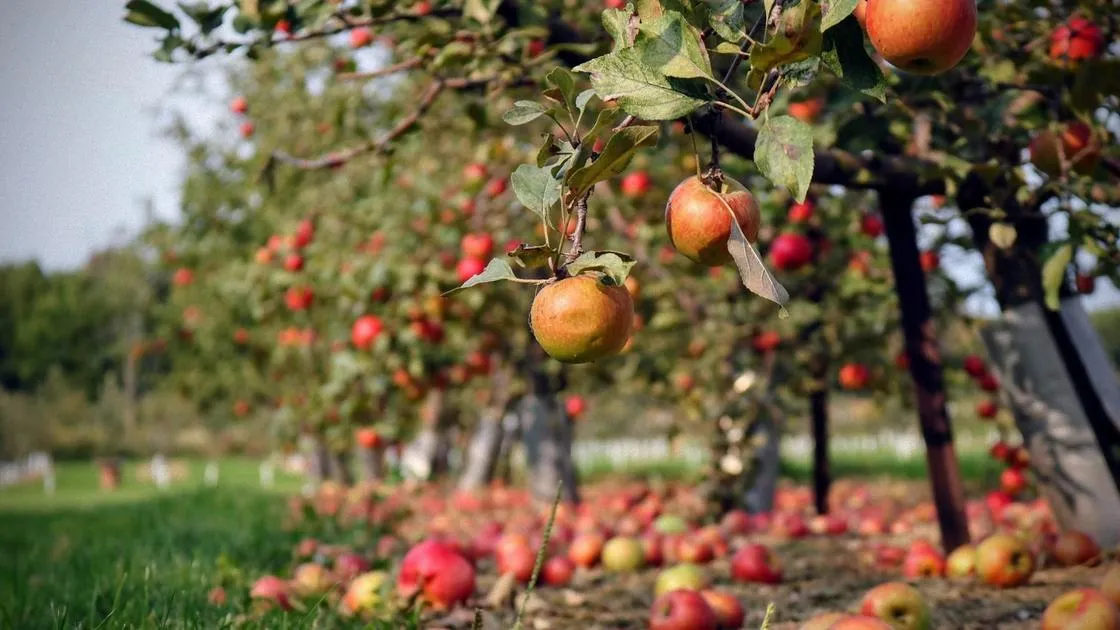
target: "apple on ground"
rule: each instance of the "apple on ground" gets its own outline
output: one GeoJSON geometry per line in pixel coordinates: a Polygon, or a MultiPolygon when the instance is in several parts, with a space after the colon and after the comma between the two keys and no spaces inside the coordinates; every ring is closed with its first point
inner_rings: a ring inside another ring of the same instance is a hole
{"type": "Polygon", "coordinates": [[[1008,534],[994,534],[981,542],[976,548],[976,572],[978,577],[987,584],[1003,588],[1015,587],[1026,583],[1034,572],[1035,564],[1034,556],[1021,539],[1008,534]]]}
{"type": "Polygon", "coordinates": [[[722,630],[741,630],[745,616],[745,611],[742,605],[734,595],[723,591],[709,589],[701,592],[701,595],[715,614],[717,621],[717,629],[722,630]]]}
{"type": "Polygon", "coordinates": [[[575,565],[571,560],[563,556],[554,556],[545,562],[541,570],[541,578],[545,584],[552,586],[561,587],[569,584],[575,571],[575,565]]]}
{"type": "Polygon", "coordinates": [[[568,548],[568,558],[578,567],[589,568],[598,563],[605,543],[604,537],[596,532],[577,535],[568,548]]]}
{"type": "Polygon", "coordinates": [[[974,545],[967,544],[954,549],[949,555],[946,560],[946,576],[953,579],[960,579],[971,578],[975,576],[976,562],[976,549],[974,545]]]}
{"type": "Polygon", "coordinates": [[[735,581],[775,584],[782,582],[782,572],[780,563],[773,551],[761,544],[753,543],[740,548],[731,558],[731,576],[735,581]]]}
{"type": "Polygon", "coordinates": [[[864,595],[860,605],[860,614],[878,618],[887,623],[896,630],[928,630],[932,626],[930,610],[920,592],[911,585],[899,582],[890,582],[874,587],[864,595]]]}
{"type": "Polygon", "coordinates": [[[359,615],[368,615],[378,608],[384,600],[383,591],[390,578],[387,573],[380,571],[373,571],[360,574],[351,581],[341,602],[348,613],[359,615]]]}
{"type": "Polygon", "coordinates": [[[276,606],[283,610],[290,610],[292,606],[290,596],[291,588],[288,582],[276,576],[267,575],[258,579],[253,585],[250,592],[250,598],[255,601],[262,602],[265,608],[276,606]]]}
{"type": "Polygon", "coordinates": [[[1079,588],[1061,595],[1052,601],[1043,613],[1041,630],[1114,630],[1120,627],[1120,609],[1100,592],[1091,588],[1079,588]]]}
{"type": "Polygon", "coordinates": [[[409,550],[400,563],[400,570],[397,581],[397,591],[403,597],[408,598],[419,592],[425,600],[438,609],[446,609],[469,598],[475,589],[475,575],[473,566],[453,548],[441,541],[428,539],[409,550]]]}
{"type": "Polygon", "coordinates": [[[652,605],[648,626],[649,630],[718,630],[718,618],[702,595],[695,590],[677,589],[659,596],[652,605]]]}
{"type": "Polygon", "coordinates": [[[709,582],[707,577],[699,566],[688,564],[678,564],[671,567],[664,569],[659,573],[655,583],[655,596],[659,597],[668,592],[681,589],[702,590],[708,586],[709,582]]]}
{"type": "Polygon", "coordinates": [[[1067,567],[1073,566],[1094,564],[1100,560],[1101,550],[1099,546],[1092,537],[1082,531],[1070,529],[1059,533],[1051,546],[1050,553],[1059,565],[1067,567]]]}
{"type": "Polygon", "coordinates": [[[827,630],[896,630],[896,627],[876,617],[864,615],[847,615],[832,624],[827,630]]]}
{"type": "Polygon", "coordinates": [[[604,545],[601,554],[601,560],[604,568],[610,571],[631,573],[641,569],[644,563],[644,553],[642,545],[637,539],[629,537],[619,536],[611,539],[604,545]]]}
{"type": "Polygon", "coordinates": [[[814,616],[803,623],[797,630],[829,630],[836,623],[841,620],[853,616],[849,614],[841,612],[826,612],[814,616]]]}

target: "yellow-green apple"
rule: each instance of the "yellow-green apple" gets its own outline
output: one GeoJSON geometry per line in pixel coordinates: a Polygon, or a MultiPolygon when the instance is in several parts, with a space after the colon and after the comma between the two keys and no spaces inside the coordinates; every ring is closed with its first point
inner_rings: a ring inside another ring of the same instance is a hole
{"type": "Polygon", "coordinates": [[[657,597],[674,590],[687,589],[699,591],[707,587],[709,582],[703,570],[698,565],[684,564],[678,564],[660,571],[656,580],[654,591],[657,597]]]}
{"type": "Polygon", "coordinates": [[[389,575],[381,571],[373,571],[360,574],[351,581],[342,600],[342,604],[350,614],[365,615],[371,613],[381,606],[385,599],[383,591],[389,582],[389,575]]]}
{"type": "Polygon", "coordinates": [[[617,536],[607,541],[601,552],[601,560],[605,569],[616,572],[633,572],[641,569],[644,563],[644,552],[641,544],[636,538],[617,536]]]}
{"type": "Polygon", "coordinates": [[[946,574],[948,578],[956,579],[973,578],[975,575],[976,561],[976,547],[970,544],[966,544],[954,549],[949,555],[946,560],[946,574]]]}
{"type": "Polygon", "coordinates": [[[549,356],[564,363],[586,363],[619,353],[630,338],[634,319],[633,301],[625,288],[589,274],[581,274],[548,284],[535,295],[530,312],[530,325],[536,340],[549,356]]]}
{"type": "Polygon", "coordinates": [[[1022,540],[1009,534],[994,534],[981,542],[976,548],[976,572],[979,578],[989,585],[1005,588],[1018,586],[1026,583],[1030,578],[1035,568],[1034,556],[1022,540]]]}
{"type": "Polygon", "coordinates": [[[1043,613],[1041,630],[1115,630],[1120,627],[1120,612],[1112,602],[1096,589],[1086,588],[1079,588],[1061,595],[1052,601],[1043,613]]]}
{"type": "Polygon", "coordinates": [[[896,630],[928,630],[931,626],[930,610],[920,592],[911,585],[899,582],[890,582],[875,587],[866,593],[862,599],[859,610],[861,614],[878,618],[887,623],[896,630]]]}

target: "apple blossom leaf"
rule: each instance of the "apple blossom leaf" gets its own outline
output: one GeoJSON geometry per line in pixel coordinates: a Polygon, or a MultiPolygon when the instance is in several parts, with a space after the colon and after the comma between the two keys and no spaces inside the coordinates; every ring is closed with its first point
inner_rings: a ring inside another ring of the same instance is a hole
{"type": "Polygon", "coordinates": [[[1065,243],[1051,254],[1046,261],[1042,269],[1042,281],[1045,297],[1045,305],[1052,310],[1056,310],[1060,307],[1059,297],[1061,288],[1066,278],[1067,270],[1073,255],[1073,246],[1069,243],[1065,243]]]}
{"type": "Polygon", "coordinates": [[[821,30],[826,31],[839,23],[852,14],[860,0],[823,0],[822,5],[822,13],[821,30]]]}
{"type": "Polygon", "coordinates": [[[535,120],[546,113],[548,109],[535,101],[519,100],[514,103],[512,107],[503,114],[503,120],[508,124],[515,126],[526,124],[535,120]]]}
{"type": "Polygon", "coordinates": [[[581,195],[591,188],[595,183],[609,179],[620,174],[625,170],[638,148],[655,144],[657,140],[659,130],[658,126],[632,126],[619,131],[609,138],[600,155],[588,165],[572,171],[568,177],[568,183],[576,195],[581,195]]]}
{"type": "Polygon", "coordinates": [[[686,22],[681,14],[674,11],[668,11],[652,22],[643,22],[639,28],[639,35],[635,44],[645,66],[658,69],[664,76],[679,78],[711,78],[712,72],[710,60],[699,34],[695,28],[686,22]]]}
{"type": "Polygon", "coordinates": [[[603,101],[617,99],[621,108],[627,113],[646,120],[671,120],[687,115],[708,101],[698,97],[702,92],[695,82],[667,77],[660,72],[646,66],[636,48],[626,48],[591,60],[576,67],[574,71],[590,73],[592,86],[603,101]]]}
{"type": "Polygon", "coordinates": [[[864,45],[863,31],[853,16],[826,32],[820,58],[822,63],[848,87],[881,102],[885,102],[886,88],[885,79],[882,72],[868,54],[864,45]]]}
{"type": "Polygon", "coordinates": [[[990,224],[989,231],[989,240],[994,244],[1001,249],[1006,250],[1011,249],[1017,238],[1017,231],[1013,224],[999,222],[990,224]]]}
{"type": "Polygon", "coordinates": [[[178,29],[180,25],[179,21],[173,14],[146,0],[130,0],[125,6],[126,13],[124,20],[137,26],[146,27],[162,28],[168,30],[178,29]]]}
{"type": "Polygon", "coordinates": [[[629,29],[630,20],[633,13],[633,5],[627,5],[626,9],[608,9],[603,11],[602,16],[602,22],[604,29],[612,39],[613,43],[612,48],[612,53],[630,46],[629,29]]]}
{"type": "Polygon", "coordinates": [[[627,254],[613,251],[590,251],[584,253],[565,266],[569,275],[574,276],[587,271],[598,271],[611,278],[616,285],[622,285],[625,281],[636,262],[634,258],[627,254]]]}
{"type": "Polygon", "coordinates": [[[528,164],[522,164],[515,170],[510,179],[515,195],[522,205],[542,218],[547,219],[550,208],[561,198],[561,183],[552,176],[549,168],[538,167],[528,164]]]}
{"type": "Polygon", "coordinates": [[[469,288],[480,284],[489,283],[506,280],[517,280],[517,278],[508,262],[501,258],[493,258],[487,265],[482,272],[469,278],[461,285],[444,293],[443,295],[450,295],[461,290],[469,288]]]}
{"type": "Polygon", "coordinates": [[[755,162],[761,173],[776,185],[786,187],[792,192],[799,203],[805,200],[814,170],[814,160],[812,130],[809,125],[790,116],[783,115],[769,119],[761,128],[757,138],[755,152],[755,162]]]}
{"type": "Polygon", "coordinates": [[[529,268],[541,267],[546,265],[552,254],[553,250],[547,246],[541,245],[530,246],[520,242],[517,248],[507,254],[511,258],[522,267],[529,268]]]}
{"type": "Polygon", "coordinates": [[[774,277],[767,268],[758,252],[747,239],[737,221],[733,220],[730,223],[732,228],[727,247],[734,261],[744,287],[753,293],[778,304],[781,308],[779,315],[783,319],[789,316],[788,311],[784,308],[790,298],[788,292],[774,277]]]}

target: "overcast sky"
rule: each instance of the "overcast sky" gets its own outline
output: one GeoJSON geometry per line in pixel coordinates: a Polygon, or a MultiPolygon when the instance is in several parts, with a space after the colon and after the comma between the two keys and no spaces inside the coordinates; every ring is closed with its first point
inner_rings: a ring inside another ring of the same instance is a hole
{"type": "MultiPolygon", "coordinates": [[[[175,216],[176,188],[182,162],[175,144],[160,138],[154,108],[166,100],[183,67],[157,63],[149,57],[157,31],[135,28],[121,21],[123,0],[0,0],[0,262],[35,258],[50,270],[82,265],[92,251],[133,235],[145,222],[145,201],[151,199],[159,216],[175,216]]],[[[177,96],[179,106],[196,125],[206,127],[225,114],[222,99],[184,101],[177,96]]],[[[983,270],[977,254],[945,252],[946,269],[955,277],[972,285],[983,270]]],[[[1120,304],[1120,293],[1103,281],[1088,305],[1120,304]]],[[[971,307],[993,315],[997,309],[991,298],[973,301],[971,307]]]]}

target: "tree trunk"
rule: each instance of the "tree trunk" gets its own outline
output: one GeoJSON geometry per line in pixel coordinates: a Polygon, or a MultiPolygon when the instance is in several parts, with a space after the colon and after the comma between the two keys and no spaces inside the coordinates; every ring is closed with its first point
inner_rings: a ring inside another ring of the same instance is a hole
{"type": "Polygon", "coordinates": [[[433,388],[428,395],[421,412],[423,426],[419,435],[408,447],[403,456],[403,467],[412,477],[428,481],[433,480],[448,471],[448,454],[450,446],[446,430],[448,417],[445,408],[445,391],[433,388]]]}
{"type": "MultiPolygon", "coordinates": [[[[984,253],[985,265],[1003,314],[999,321],[983,335],[1009,406],[1031,456],[1031,466],[1043,496],[1048,499],[1061,525],[1087,531],[1104,547],[1120,543],[1120,421],[1120,384],[1079,299],[1071,296],[1068,284],[1063,284],[1059,311],[1051,311],[1045,307],[1039,253],[1049,239],[1049,223],[1040,211],[1028,211],[1011,198],[1001,208],[1016,231],[1016,242],[1007,250],[996,247],[988,238],[992,218],[980,211],[967,214],[977,248],[984,253]]],[[[962,210],[984,206],[983,183],[973,177],[965,182],[960,195],[962,210]]]]}
{"type": "Polygon", "coordinates": [[[828,499],[831,481],[830,463],[829,459],[828,392],[826,386],[813,391],[810,395],[810,402],[811,430],[813,442],[813,489],[816,512],[821,515],[828,513],[829,503],[828,499]]]}
{"type": "Polygon", "coordinates": [[[544,392],[534,392],[521,399],[518,406],[530,479],[530,490],[538,500],[551,502],[555,496],[557,485],[562,482],[561,501],[579,503],[578,482],[574,463],[571,457],[572,423],[554,396],[544,392]]]}
{"type": "Polygon", "coordinates": [[[754,472],[745,492],[745,508],[752,513],[765,513],[773,511],[778,479],[780,478],[780,425],[774,409],[761,409],[759,418],[754,422],[748,435],[748,439],[756,444],[754,452],[754,472]]]}
{"type": "Polygon", "coordinates": [[[331,476],[330,461],[330,456],[327,447],[321,438],[316,437],[312,439],[312,445],[308,457],[307,474],[310,482],[316,486],[321,484],[331,476]]]}
{"type": "Polygon", "coordinates": [[[489,403],[483,410],[467,450],[465,466],[459,484],[459,490],[470,491],[480,488],[490,483],[494,478],[506,433],[503,422],[510,408],[510,382],[512,377],[506,369],[500,368],[493,371],[491,393],[489,403]]]}
{"type": "Polygon", "coordinates": [[[934,502],[936,506],[943,548],[948,552],[969,542],[963,487],[953,441],[951,424],[947,409],[940,349],[934,324],[924,274],[921,268],[912,211],[913,198],[905,196],[899,197],[883,193],[881,200],[896,289],[900,304],[902,325],[915,393],[922,436],[925,442],[928,467],[934,502]]]}
{"type": "Polygon", "coordinates": [[[370,448],[358,447],[357,451],[358,455],[358,463],[361,474],[362,481],[367,482],[374,482],[380,480],[384,475],[384,466],[383,449],[379,448],[370,448]]]}
{"type": "Polygon", "coordinates": [[[349,486],[353,485],[354,479],[353,473],[350,467],[350,454],[345,452],[332,451],[329,455],[330,478],[336,482],[344,486],[349,486]]]}

